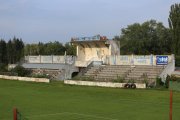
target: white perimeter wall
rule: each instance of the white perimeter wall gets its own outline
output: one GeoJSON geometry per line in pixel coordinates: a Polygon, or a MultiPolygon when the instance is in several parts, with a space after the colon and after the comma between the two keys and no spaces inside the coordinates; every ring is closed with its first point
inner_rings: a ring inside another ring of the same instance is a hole
{"type": "Polygon", "coordinates": [[[74,63],[74,62],[76,58],[75,56],[64,56],[50,55],[49,56],[47,55],[48,56],[40,55],[38,56],[25,56],[25,61],[28,63],[67,63],[71,64],[74,63]]]}
{"type": "MultiPolygon", "coordinates": [[[[108,87],[119,88],[123,88],[126,83],[119,83],[105,82],[98,82],[84,81],[70,80],[64,80],[64,82],[65,84],[78,85],[93,86],[108,87]]],[[[138,88],[146,88],[146,87],[145,83],[135,83],[137,89],[138,88]]]]}
{"type": "MultiPolygon", "coordinates": [[[[71,64],[75,62],[75,60],[78,61],[80,61],[80,63],[86,62],[97,61],[103,61],[104,64],[115,65],[156,65],[156,56],[160,56],[158,55],[109,55],[110,53],[109,49],[107,47],[97,48],[83,48],[79,47],[78,49],[79,53],[77,54],[79,54],[77,60],[75,56],[56,56],[52,55],[48,56],[40,56],[42,55],[36,56],[25,56],[25,59],[27,63],[66,63],[71,64]],[[86,56],[85,54],[86,52],[86,56]]],[[[171,63],[174,59],[174,55],[159,55],[162,56],[168,56],[168,63],[171,63]]]]}
{"type": "MultiPolygon", "coordinates": [[[[156,56],[160,56],[158,55],[121,55],[119,56],[107,56],[106,62],[104,63],[111,65],[156,65],[156,56]]],[[[161,55],[164,56],[168,56],[168,63],[172,62],[174,59],[174,55],[161,55]]]]}
{"type": "Polygon", "coordinates": [[[13,80],[25,81],[38,82],[43,82],[48,83],[51,81],[49,79],[45,78],[36,78],[24,77],[12,76],[0,75],[1,80],[2,79],[13,80]]]}

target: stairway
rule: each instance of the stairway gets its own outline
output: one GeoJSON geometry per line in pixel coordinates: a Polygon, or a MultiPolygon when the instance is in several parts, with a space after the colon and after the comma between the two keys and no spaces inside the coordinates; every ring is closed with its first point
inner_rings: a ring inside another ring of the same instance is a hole
{"type": "Polygon", "coordinates": [[[156,79],[158,75],[162,72],[163,68],[164,67],[158,66],[145,66],[139,65],[139,66],[121,65],[106,65],[102,66],[94,66],[89,69],[84,75],[84,77],[90,77],[92,78],[96,81],[105,81],[107,82],[115,80],[120,78],[125,80],[123,81],[125,82],[133,82],[131,81],[135,82],[142,83],[146,81],[151,82],[155,82],[156,79]]]}
{"type": "Polygon", "coordinates": [[[163,67],[159,66],[144,66],[140,65],[142,66],[134,66],[131,71],[131,72],[128,73],[126,78],[125,79],[126,81],[130,80],[134,80],[136,82],[144,82],[144,80],[148,80],[150,82],[151,80],[151,82],[155,81],[157,77],[161,72],[163,69],[163,67]]]}

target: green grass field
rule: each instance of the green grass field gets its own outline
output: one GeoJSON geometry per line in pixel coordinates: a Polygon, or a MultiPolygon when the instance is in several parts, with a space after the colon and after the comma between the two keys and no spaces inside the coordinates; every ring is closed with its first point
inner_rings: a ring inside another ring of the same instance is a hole
{"type": "MultiPolygon", "coordinates": [[[[24,82],[4,80],[0,80],[0,120],[12,120],[13,116],[12,111],[13,107],[17,107],[25,119],[23,120],[169,120],[169,91],[165,90],[133,90],[123,89],[107,88],[95,87],[77,86],[65,85],[61,82],[53,82],[49,84],[45,83],[40,83],[24,82]]],[[[173,120],[180,120],[180,92],[174,92],[173,116],[173,120]]]]}

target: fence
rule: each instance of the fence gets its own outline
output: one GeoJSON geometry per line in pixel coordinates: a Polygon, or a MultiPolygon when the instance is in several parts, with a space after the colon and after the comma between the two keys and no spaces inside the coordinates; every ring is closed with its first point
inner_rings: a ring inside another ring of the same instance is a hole
{"type": "Polygon", "coordinates": [[[107,56],[105,60],[104,58],[104,62],[105,64],[116,65],[158,65],[157,63],[159,59],[162,59],[162,61],[160,61],[165,63],[161,65],[165,65],[173,61],[174,59],[174,55],[120,55],[118,56],[107,56]]]}
{"type": "MultiPolygon", "coordinates": [[[[174,60],[174,55],[116,55],[110,55],[112,56],[107,56],[102,59],[101,62],[102,60],[104,64],[115,65],[158,65],[158,61],[163,62],[159,64],[161,65],[166,65],[174,60]]],[[[59,63],[74,64],[76,60],[76,56],[54,56],[56,55],[44,56],[40,55],[38,56],[25,56],[25,62],[28,63],[59,63]]],[[[96,61],[96,59],[94,58],[90,60],[92,61],[96,61]]],[[[78,60],[81,62],[83,62],[82,60],[78,60]]],[[[87,61],[83,61],[85,62],[87,62],[87,61]]]]}
{"type": "Polygon", "coordinates": [[[62,63],[73,64],[75,62],[76,58],[75,56],[60,56],[54,55],[44,56],[40,55],[38,56],[25,56],[25,63],[62,63]]]}

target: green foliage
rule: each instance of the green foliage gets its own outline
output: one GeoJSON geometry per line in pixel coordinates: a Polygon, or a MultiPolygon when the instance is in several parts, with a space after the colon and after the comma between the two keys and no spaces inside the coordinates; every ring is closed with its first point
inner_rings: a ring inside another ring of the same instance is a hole
{"type": "Polygon", "coordinates": [[[77,80],[86,81],[94,81],[94,78],[90,76],[77,76],[73,78],[73,80],[77,80]]]}
{"type": "Polygon", "coordinates": [[[130,79],[129,81],[128,79],[128,83],[135,83],[135,80],[134,79],[130,79]]]}
{"type": "Polygon", "coordinates": [[[19,62],[20,62],[21,59],[24,55],[24,44],[22,40],[18,38],[14,37],[13,40],[9,40],[7,44],[7,57],[8,63],[13,64],[19,62]]]}
{"type": "Polygon", "coordinates": [[[58,41],[53,42],[55,43],[51,42],[50,42],[46,44],[45,45],[45,51],[44,51],[46,55],[52,55],[50,54],[57,55],[64,55],[65,49],[66,48],[62,45],[63,44],[58,42],[58,41]]]}
{"type": "Polygon", "coordinates": [[[157,77],[156,80],[156,87],[159,87],[164,86],[164,82],[161,81],[163,80],[159,77],[157,77]]]}
{"type": "Polygon", "coordinates": [[[177,56],[176,54],[175,59],[175,65],[176,67],[180,67],[180,56],[177,56]]]}
{"type": "Polygon", "coordinates": [[[180,78],[173,75],[172,75],[170,76],[169,77],[169,81],[173,81],[180,82],[180,78]]]}
{"type": "Polygon", "coordinates": [[[144,84],[148,85],[148,80],[145,78],[144,77],[143,83],[146,83],[144,84]]]}
{"type": "Polygon", "coordinates": [[[169,26],[171,31],[172,37],[173,38],[172,41],[173,41],[172,44],[172,49],[174,54],[179,55],[180,55],[180,46],[179,48],[180,44],[180,4],[175,4],[171,6],[171,8],[168,21],[169,21],[169,26]]]}
{"type": "Polygon", "coordinates": [[[1,39],[0,42],[0,63],[7,63],[7,53],[6,42],[5,41],[1,39]]]}
{"type": "Polygon", "coordinates": [[[180,78],[173,75],[169,76],[168,75],[166,79],[166,83],[165,83],[167,88],[169,88],[171,90],[180,91],[180,78]]]}
{"type": "Polygon", "coordinates": [[[23,67],[19,65],[17,66],[13,69],[11,71],[18,74],[18,76],[22,76],[22,77],[30,75],[31,71],[26,69],[23,67]]]}
{"type": "Polygon", "coordinates": [[[169,90],[178,91],[180,91],[180,82],[174,81],[170,81],[169,88],[169,90]]]}
{"type": "Polygon", "coordinates": [[[165,83],[165,87],[168,88],[169,88],[169,83],[171,79],[171,76],[167,75],[165,83]]]}
{"type": "Polygon", "coordinates": [[[76,47],[71,45],[68,43],[66,43],[65,46],[67,54],[68,55],[76,55],[76,47]]]}
{"type": "Polygon", "coordinates": [[[169,88],[169,82],[172,81],[176,82],[180,82],[180,78],[178,78],[173,75],[169,76],[171,75],[167,75],[165,83],[161,81],[161,78],[157,78],[157,86],[166,86],[164,87],[169,88]]]}
{"type": "Polygon", "coordinates": [[[49,78],[50,76],[46,74],[32,74],[31,77],[38,78],[49,78]]]}
{"type": "Polygon", "coordinates": [[[117,37],[113,38],[119,41],[120,41],[121,47],[121,54],[144,54],[142,55],[151,54],[167,54],[171,53],[171,45],[170,47],[171,41],[171,35],[169,29],[163,26],[164,25],[160,22],[156,22],[155,20],[149,20],[151,21],[147,21],[141,24],[137,23],[131,24],[133,25],[128,25],[128,27],[122,29],[121,36],[119,37],[115,36],[117,37]]]}
{"type": "Polygon", "coordinates": [[[39,42],[38,44],[27,44],[25,47],[25,55],[64,55],[65,53],[66,50],[66,54],[69,55],[74,55],[76,54],[76,50],[75,46],[73,46],[67,43],[64,45],[61,43],[57,41],[53,42],[43,43],[39,42]]]}
{"type": "Polygon", "coordinates": [[[115,79],[111,82],[119,83],[123,83],[124,82],[124,78],[120,76],[117,75],[117,79],[115,79]]]}
{"type": "Polygon", "coordinates": [[[7,65],[3,63],[0,63],[0,72],[6,72],[7,70],[7,65]]]}

